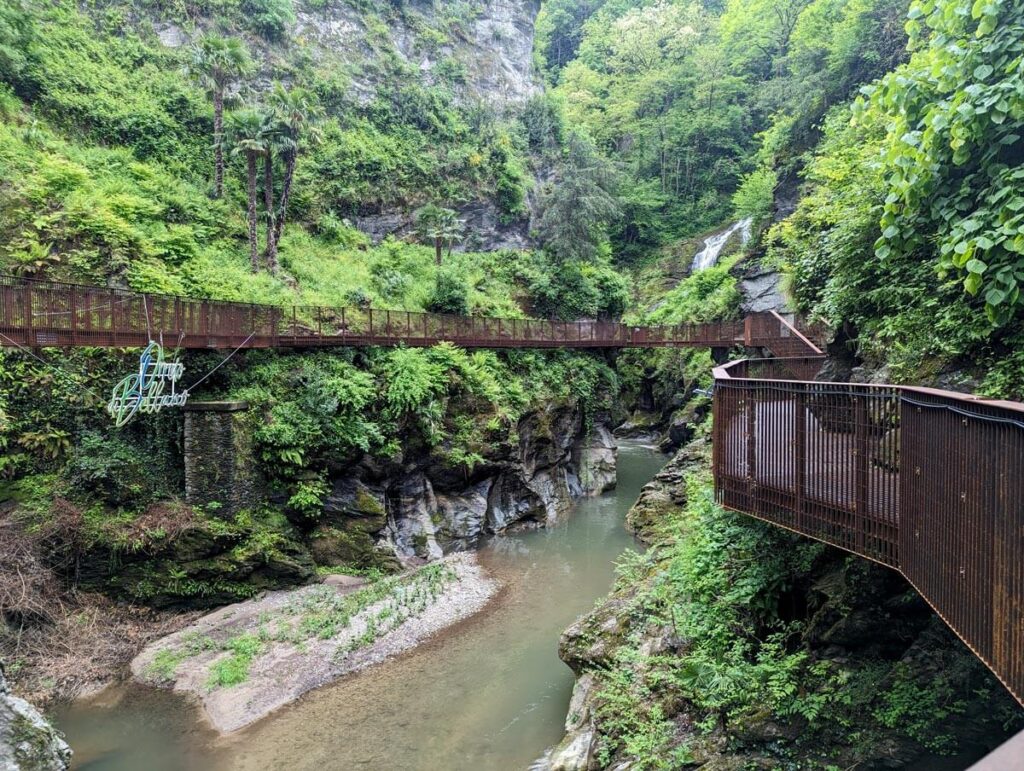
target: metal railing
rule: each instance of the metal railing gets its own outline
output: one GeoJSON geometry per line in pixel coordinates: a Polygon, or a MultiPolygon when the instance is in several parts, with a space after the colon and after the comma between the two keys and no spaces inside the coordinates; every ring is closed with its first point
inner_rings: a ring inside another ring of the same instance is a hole
{"type": "Polygon", "coordinates": [[[1024,405],[923,388],[812,381],[821,358],[739,361],[715,370],[713,461],[717,496],[722,505],[844,549],[899,570],[1022,704],[1024,689],[1024,405]]]}
{"type": "Polygon", "coordinates": [[[563,321],[449,315],[353,307],[275,306],[137,293],[125,290],[0,276],[0,344],[32,347],[99,346],[129,347],[146,345],[152,338],[185,348],[246,348],[405,344],[425,347],[445,340],[466,347],[724,347],[778,343],[777,356],[782,351],[811,352],[794,326],[771,314],[756,314],[744,320],[640,328],[602,320],[563,321]]]}

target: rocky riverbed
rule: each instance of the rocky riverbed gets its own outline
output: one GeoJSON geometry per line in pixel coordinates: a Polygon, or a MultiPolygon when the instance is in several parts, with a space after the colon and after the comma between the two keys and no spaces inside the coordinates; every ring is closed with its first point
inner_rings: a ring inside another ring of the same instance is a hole
{"type": "Polygon", "coordinates": [[[460,553],[399,576],[371,581],[334,577],[318,585],[268,593],[262,597],[221,608],[185,628],[148,646],[130,665],[134,676],[144,682],[155,683],[194,695],[201,702],[209,722],[220,732],[232,732],[256,721],[311,690],[407,650],[438,631],[481,610],[498,589],[498,583],[487,576],[472,553],[460,553]]]}

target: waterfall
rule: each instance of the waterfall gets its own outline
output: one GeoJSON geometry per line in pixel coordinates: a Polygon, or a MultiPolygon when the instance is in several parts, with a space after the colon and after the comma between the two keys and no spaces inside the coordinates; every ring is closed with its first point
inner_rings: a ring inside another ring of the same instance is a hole
{"type": "Polygon", "coordinates": [[[738,221],[722,232],[713,235],[704,240],[704,248],[694,256],[691,268],[692,273],[708,268],[716,264],[719,255],[722,249],[735,232],[740,231],[742,245],[746,245],[751,236],[752,219],[748,217],[738,221]]]}

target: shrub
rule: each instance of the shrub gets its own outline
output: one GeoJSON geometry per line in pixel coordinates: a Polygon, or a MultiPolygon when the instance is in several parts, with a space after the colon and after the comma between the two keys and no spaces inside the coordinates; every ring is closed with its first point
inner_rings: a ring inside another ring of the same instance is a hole
{"type": "Polygon", "coordinates": [[[139,503],[152,485],[151,470],[143,453],[117,436],[105,436],[97,432],[87,432],[81,436],[71,459],[68,470],[70,481],[82,490],[99,492],[105,500],[114,505],[131,505],[139,503]]]}
{"type": "Polygon", "coordinates": [[[732,201],[736,218],[751,218],[755,221],[762,221],[769,217],[772,211],[774,200],[774,190],[777,184],[777,176],[774,170],[766,168],[760,168],[746,176],[733,196],[732,201]]]}
{"type": "Polygon", "coordinates": [[[426,307],[428,312],[458,315],[467,315],[469,311],[469,288],[464,278],[459,274],[451,270],[443,269],[437,272],[434,288],[426,307]]]}
{"type": "Polygon", "coordinates": [[[292,0],[245,0],[242,4],[243,16],[253,29],[269,39],[275,40],[281,38],[287,29],[288,24],[293,23],[295,18],[292,0]]]}

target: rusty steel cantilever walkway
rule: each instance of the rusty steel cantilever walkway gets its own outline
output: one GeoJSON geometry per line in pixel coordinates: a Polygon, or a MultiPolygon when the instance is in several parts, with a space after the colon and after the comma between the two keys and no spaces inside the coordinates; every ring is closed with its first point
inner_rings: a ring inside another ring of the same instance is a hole
{"type": "Polygon", "coordinates": [[[1024,701],[1024,404],[925,388],[814,381],[823,359],[816,357],[738,361],[715,369],[713,460],[717,497],[721,505],[839,547],[898,570],[1023,705],[1024,701]]]}

